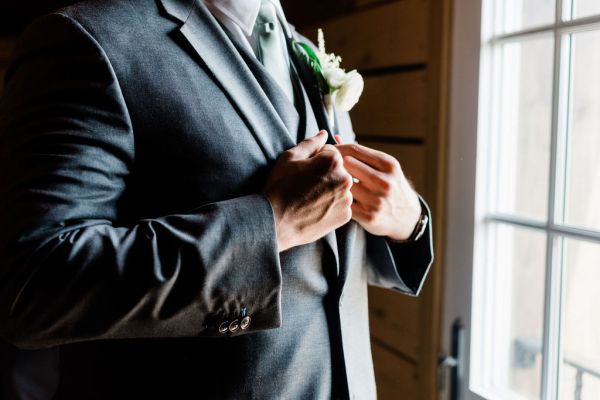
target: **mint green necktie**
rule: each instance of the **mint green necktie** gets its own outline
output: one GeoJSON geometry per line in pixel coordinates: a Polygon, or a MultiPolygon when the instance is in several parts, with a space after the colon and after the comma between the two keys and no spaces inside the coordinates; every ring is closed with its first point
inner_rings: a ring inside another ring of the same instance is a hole
{"type": "Polygon", "coordinates": [[[272,0],[262,0],[260,10],[255,24],[254,31],[257,42],[257,57],[264,66],[279,85],[292,103],[294,103],[294,91],[290,73],[290,62],[283,31],[277,15],[277,10],[272,0]]]}

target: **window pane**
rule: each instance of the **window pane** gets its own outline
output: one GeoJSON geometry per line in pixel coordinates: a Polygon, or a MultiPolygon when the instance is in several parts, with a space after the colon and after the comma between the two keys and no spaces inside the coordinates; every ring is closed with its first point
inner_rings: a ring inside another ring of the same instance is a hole
{"type": "Polygon", "coordinates": [[[573,7],[574,17],[577,18],[590,16],[600,14],[600,0],[573,0],[574,2],[573,7]]]}
{"type": "Polygon", "coordinates": [[[540,232],[503,225],[499,225],[496,230],[493,268],[494,304],[493,314],[495,321],[492,334],[493,339],[488,368],[493,372],[493,391],[497,393],[515,392],[530,399],[538,399],[540,395],[542,361],[541,348],[543,334],[544,286],[546,235],[540,232]]]}
{"type": "Polygon", "coordinates": [[[499,212],[518,215],[545,221],[547,214],[550,153],[553,65],[553,38],[546,36],[503,45],[502,50],[501,72],[497,91],[498,99],[496,103],[499,110],[494,117],[499,128],[497,134],[499,157],[499,166],[497,174],[498,186],[496,192],[497,208],[499,212]]]}
{"type": "Polygon", "coordinates": [[[600,292],[598,288],[600,281],[600,244],[596,244],[566,239],[565,254],[566,265],[565,276],[563,331],[564,354],[561,377],[561,399],[597,399],[600,394],[600,378],[592,374],[600,375],[600,313],[598,309],[600,302],[600,292]],[[584,373],[580,377],[578,389],[577,369],[584,373]],[[580,390],[581,396],[575,397],[576,389],[580,390]],[[587,372],[583,372],[582,368],[587,368],[587,372]]]}
{"type": "Polygon", "coordinates": [[[504,0],[504,32],[510,32],[528,29],[535,27],[547,25],[554,23],[555,17],[555,0],[504,0]]]}
{"type": "Polygon", "coordinates": [[[567,174],[567,183],[566,222],[570,224],[600,230],[600,31],[573,34],[572,77],[572,102],[570,120],[571,125],[567,174]]]}

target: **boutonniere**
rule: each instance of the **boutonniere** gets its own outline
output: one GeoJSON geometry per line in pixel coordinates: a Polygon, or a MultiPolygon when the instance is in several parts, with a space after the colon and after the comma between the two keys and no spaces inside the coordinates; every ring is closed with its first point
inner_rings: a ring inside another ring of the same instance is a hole
{"type": "Polygon", "coordinates": [[[302,42],[295,42],[295,50],[308,65],[312,71],[316,79],[318,87],[323,97],[323,99],[329,118],[330,125],[333,127],[334,123],[334,107],[342,111],[350,111],[358,101],[362,93],[364,86],[364,81],[361,75],[355,70],[347,72],[340,67],[342,59],[333,53],[326,53],[324,35],[322,29],[318,29],[318,49],[315,50],[307,44],[302,42]]]}

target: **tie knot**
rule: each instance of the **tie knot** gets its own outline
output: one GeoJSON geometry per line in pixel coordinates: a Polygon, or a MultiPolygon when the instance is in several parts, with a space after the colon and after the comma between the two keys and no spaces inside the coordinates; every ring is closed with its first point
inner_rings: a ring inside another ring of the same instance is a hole
{"type": "Polygon", "coordinates": [[[270,24],[273,28],[277,22],[277,12],[276,8],[274,4],[271,0],[262,0],[257,20],[257,22],[265,25],[270,24]]]}
{"type": "Polygon", "coordinates": [[[262,0],[254,31],[256,42],[256,55],[258,59],[283,90],[291,102],[294,102],[294,90],[290,75],[290,62],[283,29],[279,13],[281,12],[278,0],[262,0]]]}

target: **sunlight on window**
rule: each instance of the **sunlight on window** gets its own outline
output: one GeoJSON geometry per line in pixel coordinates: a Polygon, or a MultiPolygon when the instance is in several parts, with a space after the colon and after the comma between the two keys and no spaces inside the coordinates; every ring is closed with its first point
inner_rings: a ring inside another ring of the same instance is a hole
{"type": "Polygon", "coordinates": [[[567,240],[565,251],[566,260],[565,273],[565,290],[563,329],[564,333],[564,352],[562,361],[561,390],[564,399],[571,399],[579,386],[582,400],[600,398],[600,320],[598,316],[598,304],[600,304],[600,292],[597,287],[600,280],[600,245],[574,240],[567,240]]]}
{"type": "Polygon", "coordinates": [[[504,323],[507,333],[499,336],[507,339],[502,347],[495,345],[504,355],[504,363],[509,373],[504,381],[494,383],[502,389],[507,387],[522,395],[535,398],[539,396],[542,375],[541,370],[542,356],[540,346],[542,342],[543,334],[544,285],[545,265],[545,235],[537,232],[500,225],[498,231],[497,242],[499,246],[495,268],[511,275],[509,282],[510,287],[503,291],[510,305],[510,309],[505,311],[510,315],[510,320],[504,323]],[[533,346],[538,351],[531,352],[532,347],[527,346],[533,346]]]}
{"type": "Polygon", "coordinates": [[[572,103],[570,115],[571,127],[570,132],[567,180],[566,222],[571,225],[600,230],[600,31],[580,33],[573,35],[572,56],[572,103]]]}
{"type": "Polygon", "coordinates": [[[499,6],[503,6],[502,11],[504,14],[504,32],[513,32],[513,31],[529,29],[540,26],[552,24],[555,18],[555,2],[552,0],[507,0],[498,4],[499,6]]]}
{"type": "Polygon", "coordinates": [[[575,18],[586,17],[594,15],[600,14],[600,0],[574,0],[573,11],[575,18]]]}
{"type": "Polygon", "coordinates": [[[485,0],[480,90],[478,171],[478,219],[475,244],[476,261],[474,271],[471,351],[471,389],[487,399],[600,400],[600,315],[597,310],[600,300],[600,118],[600,0],[565,0],[557,4],[554,0],[485,0]]]}
{"type": "Polygon", "coordinates": [[[550,150],[551,116],[552,106],[552,76],[553,40],[552,35],[534,38],[521,42],[509,42],[501,48],[502,65],[498,75],[500,86],[496,103],[499,107],[494,111],[499,117],[498,151],[499,156],[497,206],[498,212],[514,214],[546,221],[547,215],[550,150]]]}

